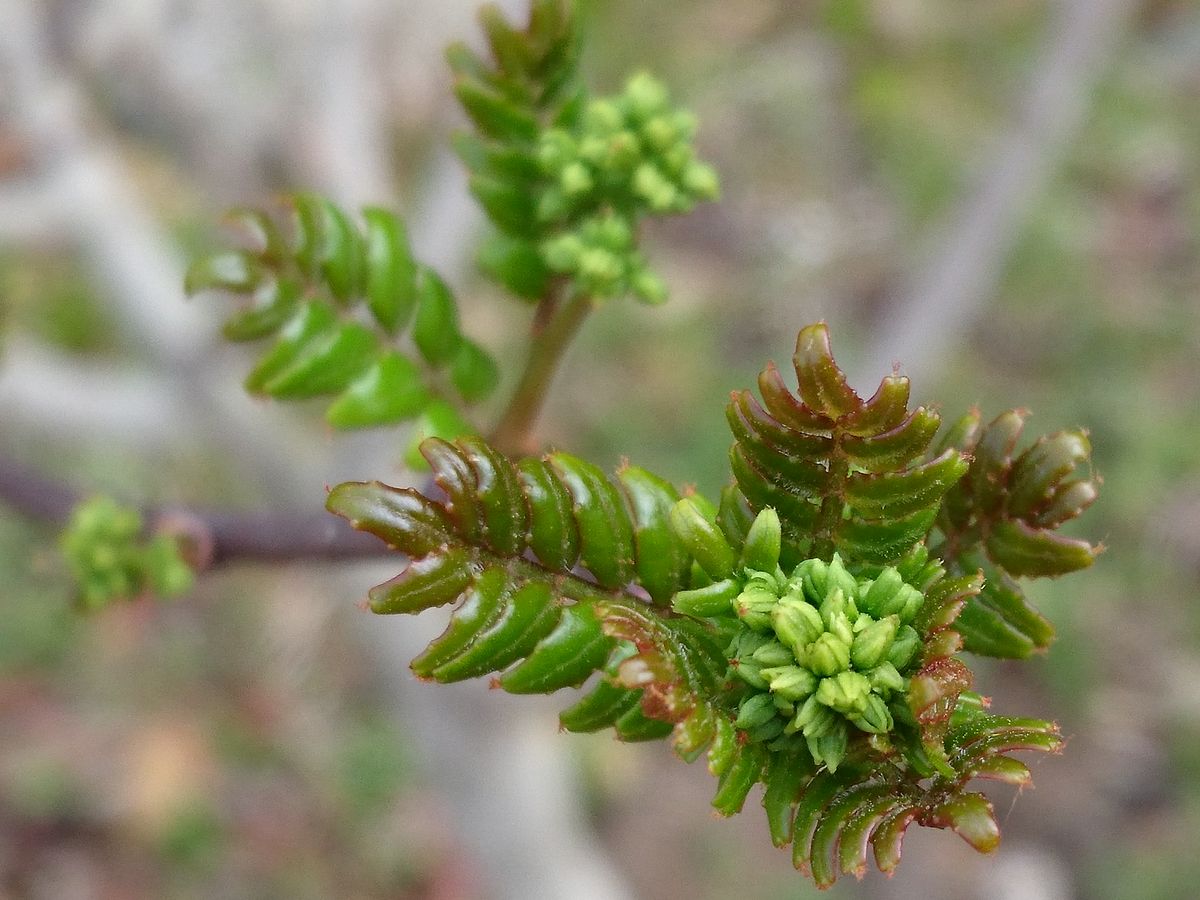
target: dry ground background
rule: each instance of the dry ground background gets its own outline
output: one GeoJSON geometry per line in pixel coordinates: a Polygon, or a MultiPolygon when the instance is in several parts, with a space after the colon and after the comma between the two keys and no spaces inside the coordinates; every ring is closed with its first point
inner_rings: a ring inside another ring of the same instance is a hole
{"type": "MultiPolygon", "coordinates": [[[[839,884],[829,896],[948,898],[1193,898],[1200,873],[1200,13],[1187,0],[609,0],[595,3],[588,70],[597,85],[614,89],[627,69],[648,65],[701,115],[700,144],[723,176],[724,201],[654,229],[647,242],[675,291],[665,309],[610,304],[575,346],[544,421],[546,440],[611,467],[623,456],[711,492],[725,479],[724,396],[789,351],[797,327],[823,317],[862,388],[901,360],[921,400],[939,399],[945,411],[1029,406],[1039,431],[1087,424],[1107,488],[1083,527],[1110,547],[1094,570],[1036,592],[1061,631],[1052,653],[1028,666],[985,666],[996,707],[1058,718],[1071,739],[1065,755],[1038,763],[1036,788],[1015,802],[998,793],[1006,839],[998,855],[981,859],[949,834],[913,833],[900,875],[839,884]]],[[[710,777],[658,748],[556,734],[553,712],[567,701],[501,698],[481,684],[436,689],[411,680],[404,663],[438,623],[373,619],[354,604],[389,566],[233,568],[205,578],[189,598],[76,617],[50,535],[0,510],[0,898],[653,898],[775,900],[815,893],[769,845],[755,802],[734,822],[709,815],[710,777]]],[[[322,484],[351,476],[399,479],[397,435],[330,436],[307,410],[265,408],[237,390],[248,357],[218,343],[219,304],[182,300],[182,260],[220,240],[212,225],[224,207],[310,186],[348,203],[392,203],[411,218],[419,251],[459,288],[469,331],[511,365],[520,359],[527,312],[479,283],[470,258],[479,223],[445,139],[459,123],[439,49],[451,37],[476,35],[468,0],[0,0],[0,454],[131,500],[256,506],[321,502],[322,484]]]]}

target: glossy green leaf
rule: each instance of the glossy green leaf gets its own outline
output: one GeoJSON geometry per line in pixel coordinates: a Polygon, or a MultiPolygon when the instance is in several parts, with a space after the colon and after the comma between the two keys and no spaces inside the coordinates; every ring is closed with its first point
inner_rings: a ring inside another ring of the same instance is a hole
{"type": "Polygon", "coordinates": [[[407,358],[397,353],[385,353],[338,397],[326,412],[327,421],[335,427],[343,429],[359,428],[390,424],[415,417],[430,403],[431,395],[417,366],[407,358]]]}

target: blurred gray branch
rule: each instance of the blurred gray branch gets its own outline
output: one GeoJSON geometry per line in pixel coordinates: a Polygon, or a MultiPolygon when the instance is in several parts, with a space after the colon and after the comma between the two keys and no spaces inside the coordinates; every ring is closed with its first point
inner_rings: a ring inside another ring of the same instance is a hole
{"type": "Polygon", "coordinates": [[[1039,60],[1033,65],[1029,90],[1010,127],[998,137],[992,155],[980,166],[978,183],[935,234],[929,258],[887,304],[881,319],[874,324],[866,351],[854,369],[855,381],[862,384],[881,364],[902,360],[905,372],[921,384],[980,315],[995,292],[1011,250],[1034,203],[1052,177],[1071,140],[1085,120],[1098,82],[1104,76],[1131,19],[1140,5],[1139,0],[1057,0],[1039,60]]]}

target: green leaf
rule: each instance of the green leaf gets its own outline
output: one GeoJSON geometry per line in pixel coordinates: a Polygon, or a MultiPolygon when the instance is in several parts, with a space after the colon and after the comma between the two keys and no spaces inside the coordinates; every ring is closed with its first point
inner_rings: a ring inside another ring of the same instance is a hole
{"type": "Polygon", "coordinates": [[[334,427],[342,429],[360,428],[390,424],[415,417],[429,404],[431,396],[416,365],[407,358],[391,351],[378,358],[367,371],[341,394],[327,410],[326,419],[334,427]]]}
{"type": "Polygon", "coordinates": [[[471,403],[477,402],[489,396],[498,385],[500,374],[497,364],[483,348],[469,339],[463,338],[452,363],[451,377],[456,389],[466,402],[471,403]]]}
{"type": "Polygon", "coordinates": [[[184,287],[186,294],[191,295],[208,290],[220,290],[244,294],[252,292],[262,281],[267,272],[250,253],[234,251],[201,257],[190,265],[185,276],[184,287]]]}
{"type": "Polygon", "coordinates": [[[425,360],[432,366],[441,367],[452,361],[458,352],[462,339],[459,329],[456,306],[449,289],[437,274],[425,268],[419,270],[417,291],[418,295],[416,316],[412,333],[418,348],[425,360]]]}
{"type": "Polygon", "coordinates": [[[417,297],[417,268],[410,251],[406,227],[401,220],[389,211],[376,207],[368,207],[362,212],[366,224],[365,245],[366,290],[368,307],[375,318],[388,334],[397,334],[406,326],[415,306],[417,297]]]}

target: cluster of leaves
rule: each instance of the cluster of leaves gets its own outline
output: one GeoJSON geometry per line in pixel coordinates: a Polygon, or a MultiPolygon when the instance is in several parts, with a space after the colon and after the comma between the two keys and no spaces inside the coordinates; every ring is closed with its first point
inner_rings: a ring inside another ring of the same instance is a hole
{"type": "Polygon", "coordinates": [[[667,290],[637,247],[637,226],[645,216],[689,212],[698,201],[716,198],[718,187],[714,170],[695,159],[693,144],[695,117],[671,105],[666,88],[649,74],[639,72],[615,97],[589,98],[578,83],[579,23],[569,4],[559,0],[535,0],[527,29],[510,27],[496,7],[485,7],[481,16],[493,58],[488,62],[460,43],[449,50],[449,60],[456,76],[455,90],[477,133],[459,136],[456,147],[471,171],[471,188],[497,230],[482,251],[483,268],[521,297],[536,299],[545,296],[553,279],[564,279],[589,296],[601,299],[631,293],[645,302],[662,302],[667,290]]]}
{"type": "Polygon", "coordinates": [[[458,404],[480,401],[494,391],[499,373],[489,353],[461,332],[455,299],[446,284],[434,271],[414,261],[403,221],[383,208],[365,208],[361,228],[342,210],[324,198],[303,194],[291,198],[292,226],[290,237],[262,210],[234,210],[228,217],[249,234],[254,247],[201,257],[189,268],[184,285],[189,294],[215,289],[244,297],[250,302],[226,321],[223,334],[232,341],[256,341],[275,335],[275,341],[245,379],[248,391],[288,401],[331,395],[325,418],[336,428],[348,429],[384,425],[419,418],[418,434],[456,436],[469,430],[458,404]],[[408,352],[398,343],[407,331],[417,353],[408,352]]]}
{"type": "MultiPolygon", "coordinates": [[[[1017,749],[1055,751],[1062,742],[1053,723],[989,715],[963,658],[963,610],[982,600],[986,572],[965,567],[963,554],[938,556],[948,541],[967,542],[950,523],[1030,513],[1043,531],[1031,534],[1079,565],[1092,561],[1096,548],[1051,535],[1064,493],[1079,494],[1063,477],[1047,477],[1050,437],[1004,470],[1002,491],[1020,483],[1023,491],[994,508],[959,490],[972,477],[987,492],[1000,478],[973,474],[986,456],[980,442],[970,463],[956,445],[967,446],[957,427],[930,453],[940,421],[929,408],[908,409],[908,379],[893,375],[866,402],[851,390],[831,354],[824,324],[802,330],[794,359],[799,391],[793,394],[773,364],[760,375],[761,404],[748,392],[735,392],[728,408],[733,479],[717,507],[697,495],[686,496],[643,470],[625,465],[611,481],[592,465],[563,453],[511,462],[477,438],[422,445],[446,501],[375,483],[342,484],[329,495],[328,508],[410,556],[406,570],[370,593],[377,612],[413,612],[457,601],[449,626],[412,665],[419,676],[447,682],[498,671],[497,685],[514,692],[552,691],[600,678],[561,718],[568,731],[614,730],[625,741],[667,737],[689,762],[708,750],[709,768],[719,779],[714,807],[732,815],[759,782],[774,842],[793,845],[795,863],[825,885],[842,872],[862,873],[869,846],[880,868],[889,872],[898,862],[904,830],[911,824],[953,828],[980,851],[995,847],[999,832],[987,797],[968,788],[976,777],[1026,785],[1030,770],[1008,754],[1017,749]],[[1042,493],[1034,497],[1023,472],[1041,472],[1042,493]]],[[[992,578],[1032,577],[1046,570],[1019,564],[1003,543],[986,551],[992,578]]]]}
{"type": "Polygon", "coordinates": [[[98,496],[78,504],[61,538],[61,549],[79,587],[79,601],[87,609],[98,609],[117,599],[131,599],[149,592],[161,597],[173,597],[187,592],[193,583],[193,572],[181,556],[179,542],[167,533],[146,537],[141,515],[134,509],[120,505],[110,497],[98,496]]]}

